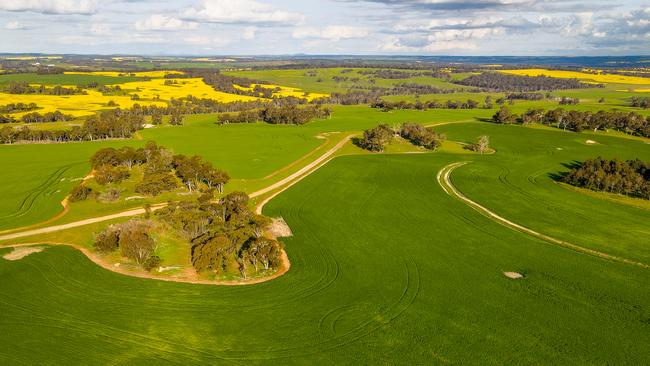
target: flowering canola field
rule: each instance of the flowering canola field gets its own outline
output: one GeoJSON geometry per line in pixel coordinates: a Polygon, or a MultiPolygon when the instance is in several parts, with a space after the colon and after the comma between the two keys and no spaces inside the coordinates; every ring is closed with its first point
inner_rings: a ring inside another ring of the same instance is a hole
{"type": "MultiPolygon", "coordinates": [[[[166,106],[166,103],[161,101],[133,101],[130,96],[105,96],[101,93],[93,90],[86,90],[88,95],[68,95],[62,96],[30,94],[14,94],[0,93],[0,105],[4,105],[14,103],[35,103],[41,108],[34,111],[42,114],[57,111],[77,117],[92,115],[101,110],[114,108],[107,105],[110,101],[115,102],[120,108],[130,108],[136,103],[143,105],[153,105],[166,106]]],[[[12,114],[12,116],[19,118],[30,111],[21,113],[12,114]]]]}
{"type": "Polygon", "coordinates": [[[209,85],[208,85],[200,78],[185,78],[183,79],[153,79],[146,81],[142,81],[119,84],[122,89],[130,91],[131,94],[137,94],[140,98],[149,99],[157,99],[168,100],[181,98],[190,95],[200,98],[206,98],[215,100],[226,103],[238,101],[252,101],[260,98],[226,93],[217,91],[209,85]],[[172,81],[175,83],[167,86],[165,81],[172,81]]]}
{"type": "Polygon", "coordinates": [[[589,80],[600,83],[621,84],[650,85],[650,78],[646,78],[640,77],[599,73],[595,74],[581,72],[558,70],[536,69],[521,69],[519,70],[500,70],[500,72],[508,74],[527,76],[547,76],[559,78],[572,78],[584,80],[589,80]]]}
{"type": "Polygon", "coordinates": [[[248,87],[244,87],[239,85],[234,85],[235,88],[242,90],[251,91],[257,86],[268,89],[273,89],[278,88],[281,90],[272,95],[279,97],[290,97],[303,98],[309,101],[316,99],[328,97],[330,96],[328,94],[316,93],[309,93],[305,95],[305,93],[302,89],[271,84],[253,84],[248,87]]]}

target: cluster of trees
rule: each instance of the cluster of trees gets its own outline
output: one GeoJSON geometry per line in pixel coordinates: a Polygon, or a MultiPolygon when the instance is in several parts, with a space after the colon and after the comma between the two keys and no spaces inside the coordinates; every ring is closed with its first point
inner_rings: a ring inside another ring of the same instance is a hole
{"type": "Polygon", "coordinates": [[[598,191],[604,191],[614,193],[622,194],[634,197],[650,199],[650,162],[644,162],[638,159],[634,160],[622,161],[617,159],[609,160],[599,157],[588,160],[571,169],[572,170],[560,179],[564,182],[576,186],[598,191]]]}
{"type": "Polygon", "coordinates": [[[642,97],[632,97],[631,100],[631,106],[633,107],[647,109],[650,107],[650,98],[646,97],[640,98],[642,97]]]}
{"type": "Polygon", "coordinates": [[[49,88],[44,85],[36,86],[38,87],[32,86],[27,82],[17,82],[13,81],[3,88],[2,87],[2,92],[10,94],[33,94],[56,95],[70,95],[87,94],[87,92],[81,88],[77,87],[73,88],[64,87],[59,85],[49,88]]]}
{"type": "Polygon", "coordinates": [[[71,115],[63,113],[57,110],[53,112],[48,112],[41,114],[37,112],[32,112],[25,114],[21,117],[21,121],[25,123],[33,123],[56,122],[61,122],[70,121],[76,118],[71,115]]]}
{"type": "Polygon", "coordinates": [[[580,101],[579,98],[565,97],[564,96],[559,99],[559,104],[562,105],[578,105],[580,101]]]}
{"type": "Polygon", "coordinates": [[[448,100],[445,102],[438,101],[436,100],[423,102],[419,100],[412,102],[403,101],[391,102],[382,100],[372,103],[370,107],[375,108],[382,109],[382,111],[387,112],[395,109],[400,110],[408,109],[409,110],[447,109],[475,109],[480,107],[480,102],[469,99],[466,101],[460,101],[448,100]]]}
{"type": "Polygon", "coordinates": [[[405,139],[410,141],[414,145],[423,147],[430,150],[435,150],[440,147],[446,138],[446,135],[434,131],[433,128],[427,128],[419,124],[413,123],[404,123],[400,129],[400,136],[405,139]]]}
{"type": "Polygon", "coordinates": [[[232,273],[238,271],[244,279],[263,270],[276,269],[281,265],[282,245],[277,241],[263,236],[265,228],[272,222],[269,218],[251,212],[248,204],[249,198],[244,192],[232,192],[216,202],[211,193],[204,194],[195,202],[185,202],[173,203],[155,212],[155,217],[172,227],[191,243],[191,253],[192,263],[197,272],[212,272],[218,274],[232,273]]]}
{"type": "Polygon", "coordinates": [[[148,220],[133,219],[124,223],[112,225],[97,235],[93,244],[95,250],[102,253],[108,253],[113,252],[119,249],[122,256],[133,260],[149,271],[159,267],[162,261],[160,257],[153,255],[156,249],[157,245],[150,233],[155,224],[148,220]]]}
{"type": "Polygon", "coordinates": [[[178,188],[180,182],[191,192],[204,187],[208,190],[216,189],[220,194],[230,178],[227,172],[216,168],[210,163],[197,156],[174,155],[170,150],[158,145],[152,141],[148,141],[143,148],[135,149],[131,147],[124,147],[120,149],[106,148],[97,151],[91,158],[91,164],[95,172],[95,179],[100,185],[111,184],[117,184],[129,178],[131,169],[136,166],[143,166],[143,180],[137,184],[135,190],[139,193],[154,196],[178,188]]]}
{"type": "Polygon", "coordinates": [[[370,129],[364,131],[363,137],[354,142],[360,147],[367,150],[377,152],[382,152],[387,144],[390,144],[394,138],[395,132],[388,124],[382,124],[377,127],[370,129]]]}
{"type": "MultiPolygon", "coordinates": [[[[123,110],[119,108],[88,117],[85,121],[82,126],[74,126],[68,130],[34,130],[24,127],[17,129],[7,126],[0,129],[0,143],[9,144],[20,141],[37,142],[55,142],[88,141],[113,138],[127,138],[132,137],[133,133],[143,128],[145,121],[143,116],[135,114],[128,110],[123,110]]],[[[52,112],[56,114],[61,112],[52,112]]]]}
{"type": "Polygon", "coordinates": [[[583,83],[575,79],[564,79],[545,76],[524,76],[512,75],[495,72],[485,72],[480,74],[471,76],[462,80],[454,82],[461,85],[477,87],[493,91],[499,91],[503,92],[512,91],[523,92],[546,91],[584,88],[603,87],[603,84],[589,84],[583,83]]]}
{"type": "Polygon", "coordinates": [[[287,106],[270,106],[256,110],[244,111],[237,114],[223,114],[218,117],[218,124],[235,123],[251,123],[261,121],[272,124],[304,124],[314,119],[318,119],[329,118],[331,114],[331,109],[317,105],[312,105],[304,107],[299,107],[295,105],[289,105],[287,106]]]}
{"type": "Polygon", "coordinates": [[[612,129],[626,133],[646,137],[650,137],[650,117],[645,117],[639,114],[633,112],[607,111],[602,110],[595,113],[588,111],[567,110],[560,108],[546,111],[542,109],[530,109],[520,116],[510,112],[508,108],[504,106],[493,117],[493,122],[505,124],[514,123],[519,123],[523,124],[536,123],[555,126],[562,129],[578,132],[589,129],[594,131],[612,129]]]}
{"type": "Polygon", "coordinates": [[[537,101],[544,100],[546,96],[542,93],[528,92],[518,92],[516,93],[507,93],[506,95],[506,99],[509,100],[520,100],[537,101]]]}
{"type": "Polygon", "coordinates": [[[0,106],[0,113],[16,113],[30,111],[34,110],[39,109],[38,105],[35,103],[13,103],[9,104],[0,106]]]}

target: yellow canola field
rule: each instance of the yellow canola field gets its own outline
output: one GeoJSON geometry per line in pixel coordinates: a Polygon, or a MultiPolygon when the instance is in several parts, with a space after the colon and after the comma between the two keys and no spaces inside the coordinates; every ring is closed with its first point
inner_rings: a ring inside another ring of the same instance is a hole
{"type": "Polygon", "coordinates": [[[88,75],[109,76],[116,77],[133,74],[134,76],[139,77],[159,78],[163,78],[167,75],[172,74],[184,74],[180,71],[168,70],[164,70],[162,71],[155,71],[135,72],[131,72],[125,71],[121,72],[113,71],[107,71],[85,72],[75,71],[65,72],[65,74],[76,75],[88,75]]]}
{"type": "Polygon", "coordinates": [[[558,70],[536,69],[523,69],[519,70],[500,70],[499,72],[516,75],[531,76],[542,76],[542,75],[559,78],[574,78],[584,80],[591,80],[600,83],[623,84],[650,85],[650,78],[609,74],[594,74],[579,72],[558,70]]]}
{"type": "Polygon", "coordinates": [[[260,99],[254,97],[231,94],[217,91],[207,84],[200,78],[187,78],[185,79],[155,79],[144,81],[125,83],[119,85],[123,90],[127,90],[131,94],[136,94],[142,99],[158,99],[167,100],[183,98],[189,95],[200,98],[206,98],[225,103],[239,101],[252,101],[260,99]],[[173,80],[177,84],[168,85],[164,85],[167,80],[173,80]]]}
{"type": "Polygon", "coordinates": [[[234,85],[234,87],[238,89],[247,91],[251,91],[257,86],[268,89],[280,88],[280,92],[276,92],[272,95],[279,97],[293,97],[306,99],[310,101],[321,98],[329,97],[329,94],[313,93],[309,93],[305,96],[305,92],[298,88],[288,87],[270,84],[253,84],[248,87],[243,87],[239,85],[234,85]]]}
{"type": "MultiPolygon", "coordinates": [[[[35,103],[41,108],[32,112],[42,113],[41,114],[58,110],[63,113],[72,115],[76,117],[86,116],[95,114],[99,110],[116,108],[107,106],[109,101],[113,101],[122,108],[130,108],[136,103],[143,105],[153,105],[166,106],[166,102],[152,101],[134,101],[128,96],[104,96],[103,94],[93,90],[87,90],[88,95],[71,95],[65,96],[43,95],[12,94],[0,93],[0,105],[4,105],[12,103],[35,103]]],[[[12,114],[13,117],[19,117],[29,112],[12,114]]]]}

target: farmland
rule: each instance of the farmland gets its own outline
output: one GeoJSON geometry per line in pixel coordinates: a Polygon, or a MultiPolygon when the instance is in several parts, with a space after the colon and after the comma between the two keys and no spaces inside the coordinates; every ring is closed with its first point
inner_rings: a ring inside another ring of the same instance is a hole
{"type": "MultiPolygon", "coordinates": [[[[0,159],[4,172],[0,179],[0,295],[0,363],[77,364],[209,364],[650,364],[650,296],[646,288],[650,277],[649,201],[570,186],[558,179],[577,163],[593,158],[650,161],[650,140],[641,127],[650,112],[631,103],[647,85],[646,77],[536,68],[512,69],[499,65],[438,67],[424,70],[418,63],[408,67],[354,66],[287,68],[287,63],[270,62],[259,69],[230,69],[220,75],[251,81],[228,92],[200,77],[177,76],[192,62],[178,59],[153,70],[126,68],[130,61],[110,59],[104,62],[125,67],[91,71],[71,66],[59,74],[16,73],[0,75],[0,87],[15,82],[73,86],[95,82],[99,86],[82,88],[87,94],[60,95],[0,93],[0,105],[35,102],[39,113],[58,111],[74,115],[75,121],[5,124],[9,129],[68,130],[118,106],[147,122],[129,137],[61,142],[21,141],[0,145],[0,159]],[[242,279],[237,271],[197,273],[191,249],[198,246],[153,211],[211,200],[219,209],[228,195],[239,190],[251,196],[246,208],[272,218],[283,218],[292,234],[278,236],[291,268],[273,277],[242,279]],[[133,218],[155,221],[153,255],[163,260],[151,273],[120,251],[104,253],[95,246],[101,233],[133,218]],[[522,93],[525,99],[508,98],[515,92],[475,88],[456,83],[474,75],[497,72],[510,74],[586,80],[604,86],[522,93]],[[558,110],[578,112],[619,111],[638,125],[585,128],[575,132],[560,123],[519,121],[528,110],[558,110]],[[135,168],[118,163],[107,169],[128,170],[128,176],[120,183],[101,184],[90,158],[101,148],[134,147],[135,168]],[[165,111],[158,121],[133,105],[167,107],[187,96],[220,103],[219,108],[242,106],[240,111],[185,113],[180,123],[171,123],[178,111],[165,111]],[[158,154],[178,186],[157,195],[140,194],[136,188],[156,163],[149,140],[169,150],[158,154]],[[226,171],[230,177],[222,192],[184,177],[179,154],[226,171]],[[259,117],[280,111],[303,112],[321,102],[328,112],[305,123],[271,123],[259,117]],[[429,103],[430,108],[382,108],[328,97],[364,92],[382,102],[429,103]],[[358,140],[381,123],[390,131],[391,140],[377,152],[364,150],[358,140]],[[402,124],[412,122],[441,141],[439,145],[425,145],[405,134],[402,124]],[[37,245],[42,250],[12,261],[1,258],[17,244],[37,245]],[[76,202],[63,202],[74,187],[82,185],[98,194],[76,202]],[[250,113],[259,118],[248,123],[219,123],[223,114],[250,113]],[[485,212],[452,195],[439,176],[450,167],[449,183],[485,212]],[[504,108],[520,119],[496,124],[493,115],[504,108]],[[474,148],[480,137],[488,137],[489,149],[479,151],[474,148]],[[260,89],[275,89],[269,98],[250,93],[260,89]],[[118,191],[114,200],[100,198],[108,191],[118,191]],[[561,98],[576,98],[578,104],[564,105],[561,98]],[[522,276],[515,280],[503,274],[512,272],[522,276]],[[460,108],[468,99],[477,103],[460,108]]],[[[198,61],[218,69],[226,66],[202,59],[198,61]]]]}

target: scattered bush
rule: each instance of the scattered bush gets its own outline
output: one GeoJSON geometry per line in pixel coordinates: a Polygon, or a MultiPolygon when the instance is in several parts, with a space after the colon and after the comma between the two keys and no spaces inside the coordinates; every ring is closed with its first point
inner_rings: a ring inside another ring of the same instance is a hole
{"type": "Polygon", "coordinates": [[[92,189],[82,184],[79,185],[73,188],[68,197],[69,201],[72,202],[84,201],[85,200],[89,197],[92,191],[92,189]]]}

